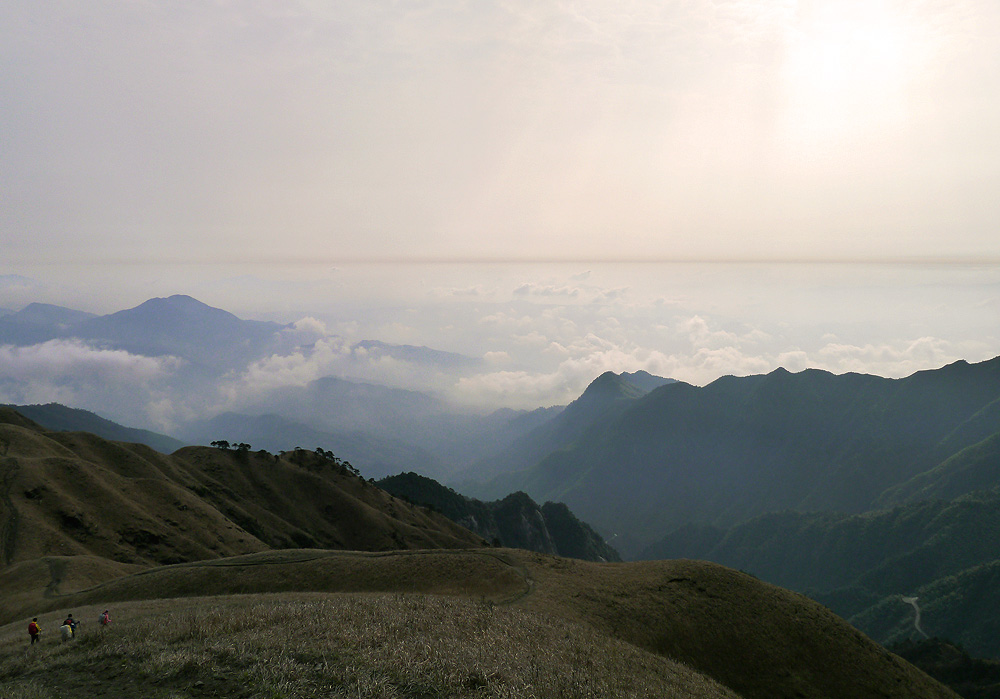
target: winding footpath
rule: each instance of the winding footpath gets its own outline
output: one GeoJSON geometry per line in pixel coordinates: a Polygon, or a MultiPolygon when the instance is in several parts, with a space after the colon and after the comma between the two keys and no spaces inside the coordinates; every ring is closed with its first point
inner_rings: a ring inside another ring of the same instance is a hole
{"type": "Polygon", "coordinates": [[[19,468],[17,459],[7,456],[9,445],[5,440],[0,439],[0,478],[2,478],[2,484],[0,492],[0,506],[3,510],[0,514],[0,565],[8,565],[13,558],[18,527],[18,513],[10,497],[11,488],[19,468]]]}

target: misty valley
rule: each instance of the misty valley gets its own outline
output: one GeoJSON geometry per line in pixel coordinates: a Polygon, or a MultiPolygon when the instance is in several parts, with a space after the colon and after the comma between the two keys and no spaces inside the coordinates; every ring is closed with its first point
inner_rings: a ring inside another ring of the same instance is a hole
{"type": "MultiPolygon", "coordinates": [[[[956,697],[916,666],[965,697],[1000,697],[1000,358],[974,363],[959,361],[899,378],[808,369],[722,377],[702,387],[643,371],[601,374],[570,404],[532,409],[477,410],[428,387],[372,379],[373,368],[387,367],[387,376],[432,376],[455,383],[482,371],[482,359],[422,346],[319,338],[302,326],[246,320],[187,296],[170,296],[104,316],[40,303],[0,313],[0,350],[39,368],[0,383],[0,438],[3,625],[73,606],[238,594],[315,593],[415,594],[476,601],[517,614],[547,610],[568,626],[564,638],[597,633],[580,648],[623,641],[631,650],[685,664],[670,681],[681,696],[956,697]],[[868,680],[835,664],[821,671],[804,635],[826,638],[825,656],[851,657],[868,680]],[[339,374],[311,375],[308,359],[322,352],[335,356],[339,374]],[[752,637],[745,604],[753,604],[772,637],[752,637]],[[80,372],[52,378],[43,369],[71,356],[80,372]],[[227,564],[247,572],[227,577],[227,564]]],[[[465,676],[466,689],[441,696],[475,696],[510,671],[493,668],[465,676]]],[[[0,657],[0,679],[27,675],[0,657]]],[[[203,684],[226,672],[195,669],[203,684]]],[[[552,685],[549,689],[583,696],[584,688],[552,685]]]]}

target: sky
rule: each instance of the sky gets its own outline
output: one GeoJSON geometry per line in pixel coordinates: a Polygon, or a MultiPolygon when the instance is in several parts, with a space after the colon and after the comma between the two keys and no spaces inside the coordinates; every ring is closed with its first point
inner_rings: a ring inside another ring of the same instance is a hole
{"type": "Polygon", "coordinates": [[[679,1],[576,2],[524,0],[444,2],[94,0],[79,2],[7,0],[0,9],[0,183],[5,201],[0,218],[7,264],[196,261],[396,260],[751,259],[1000,258],[996,192],[1000,187],[1000,6],[991,0],[679,1]]]}
{"type": "MultiPolygon", "coordinates": [[[[473,405],[530,407],[568,402],[602,371],[648,371],[701,384],[723,375],[812,367],[900,376],[960,359],[979,361],[1000,353],[1000,8],[994,0],[571,2],[530,1],[396,2],[90,0],[86,3],[7,0],[0,10],[0,307],[14,311],[35,300],[103,314],[134,306],[151,297],[185,293],[244,317],[294,323],[305,336],[427,345],[485,359],[488,369],[446,386],[450,396],[473,405]]],[[[0,352],[0,384],[35,376],[31,397],[86,398],[85,386],[68,395],[56,376],[94,367],[86,348],[48,348],[33,355],[0,352]]],[[[335,352],[265,361],[234,380],[228,401],[258,380],[298,382],[342,370],[335,352]]],[[[354,368],[366,378],[417,387],[433,381],[410,366],[354,368]]],[[[156,371],[134,357],[125,357],[122,371],[156,371]]]]}

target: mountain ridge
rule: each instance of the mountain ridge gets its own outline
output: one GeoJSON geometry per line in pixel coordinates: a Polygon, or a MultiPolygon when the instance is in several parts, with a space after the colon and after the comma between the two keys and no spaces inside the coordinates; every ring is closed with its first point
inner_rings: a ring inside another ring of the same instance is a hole
{"type": "Polygon", "coordinates": [[[382,478],[375,483],[391,494],[423,506],[428,506],[477,534],[487,541],[505,548],[518,548],[566,557],[598,561],[620,561],[620,556],[588,525],[577,518],[564,504],[548,502],[540,506],[524,493],[513,493],[500,500],[485,502],[464,496],[430,478],[411,472],[382,478]]]}
{"type": "MultiPolygon", "coordinates": [[[[541,439],[533,454],[542,456],[524,470],[504,474],[473,493],[479,498],[501,491],[523,490],[534,498],[560,500],[606,534],[628,532],[647,542],[685,523],[698,522],[726,526],[769,511],[789,509],[860,512],[877,507],[888,490],[935,467],[981,434],[1000,432],[1000,411],[992,408],[1000,393],[1000,357],[975,364],[961,362],[898,379],[810,370],[793,374],[785,370],[747,377],[723,377],[701,388],[680,382],[663,385],[596,421],[579,421],[569,426],[561,439],[536,429],[525,441],[541,439]],[[975,431],[962,428],[977,423],[975,431]]],[[[562,420],[574,417],[567,407],[562,420]]]]}

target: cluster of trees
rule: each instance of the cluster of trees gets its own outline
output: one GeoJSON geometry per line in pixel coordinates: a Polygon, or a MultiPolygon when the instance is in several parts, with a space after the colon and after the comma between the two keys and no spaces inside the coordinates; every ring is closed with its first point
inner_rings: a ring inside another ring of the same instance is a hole
{"type": "Polygon", "coordinates": [[[325,450],[321,447],[317,447],[314,452],[322,458],[333,463],[335,465],[346,469],[356,476],[361,476],[359,469],[353,466],[349,461],[343,460],[338,457],[331,451],[325,450]]]}
{"type": "Polygon", "coordinates": [[[251,448],[251,445],[246,443],[231,444],[225,440],[217,440],[210,443],[213,446],[223,450],[233,449],[238,452],[249,452],[251,448]]]}
{"type": "MultiPolygon", "coordinates": [[[[350,472],[356,476],[361,477],[360,470],[352,465],[350,462],[339,458],[332,451],[326,450],[321,447],[316,447],[314,453],[326,462],[350,472]]],[[[234,450],[239,456],[246,456],[252,448],[250,444],[244,443],[233,444],[226,440],[211,441],[209,445],[225,451],[234,450]]],[[[295,447],[292,458],[293,462],[302,465],[303,461],[302,457],[308,452],[300,447],[295,447]]]]}

